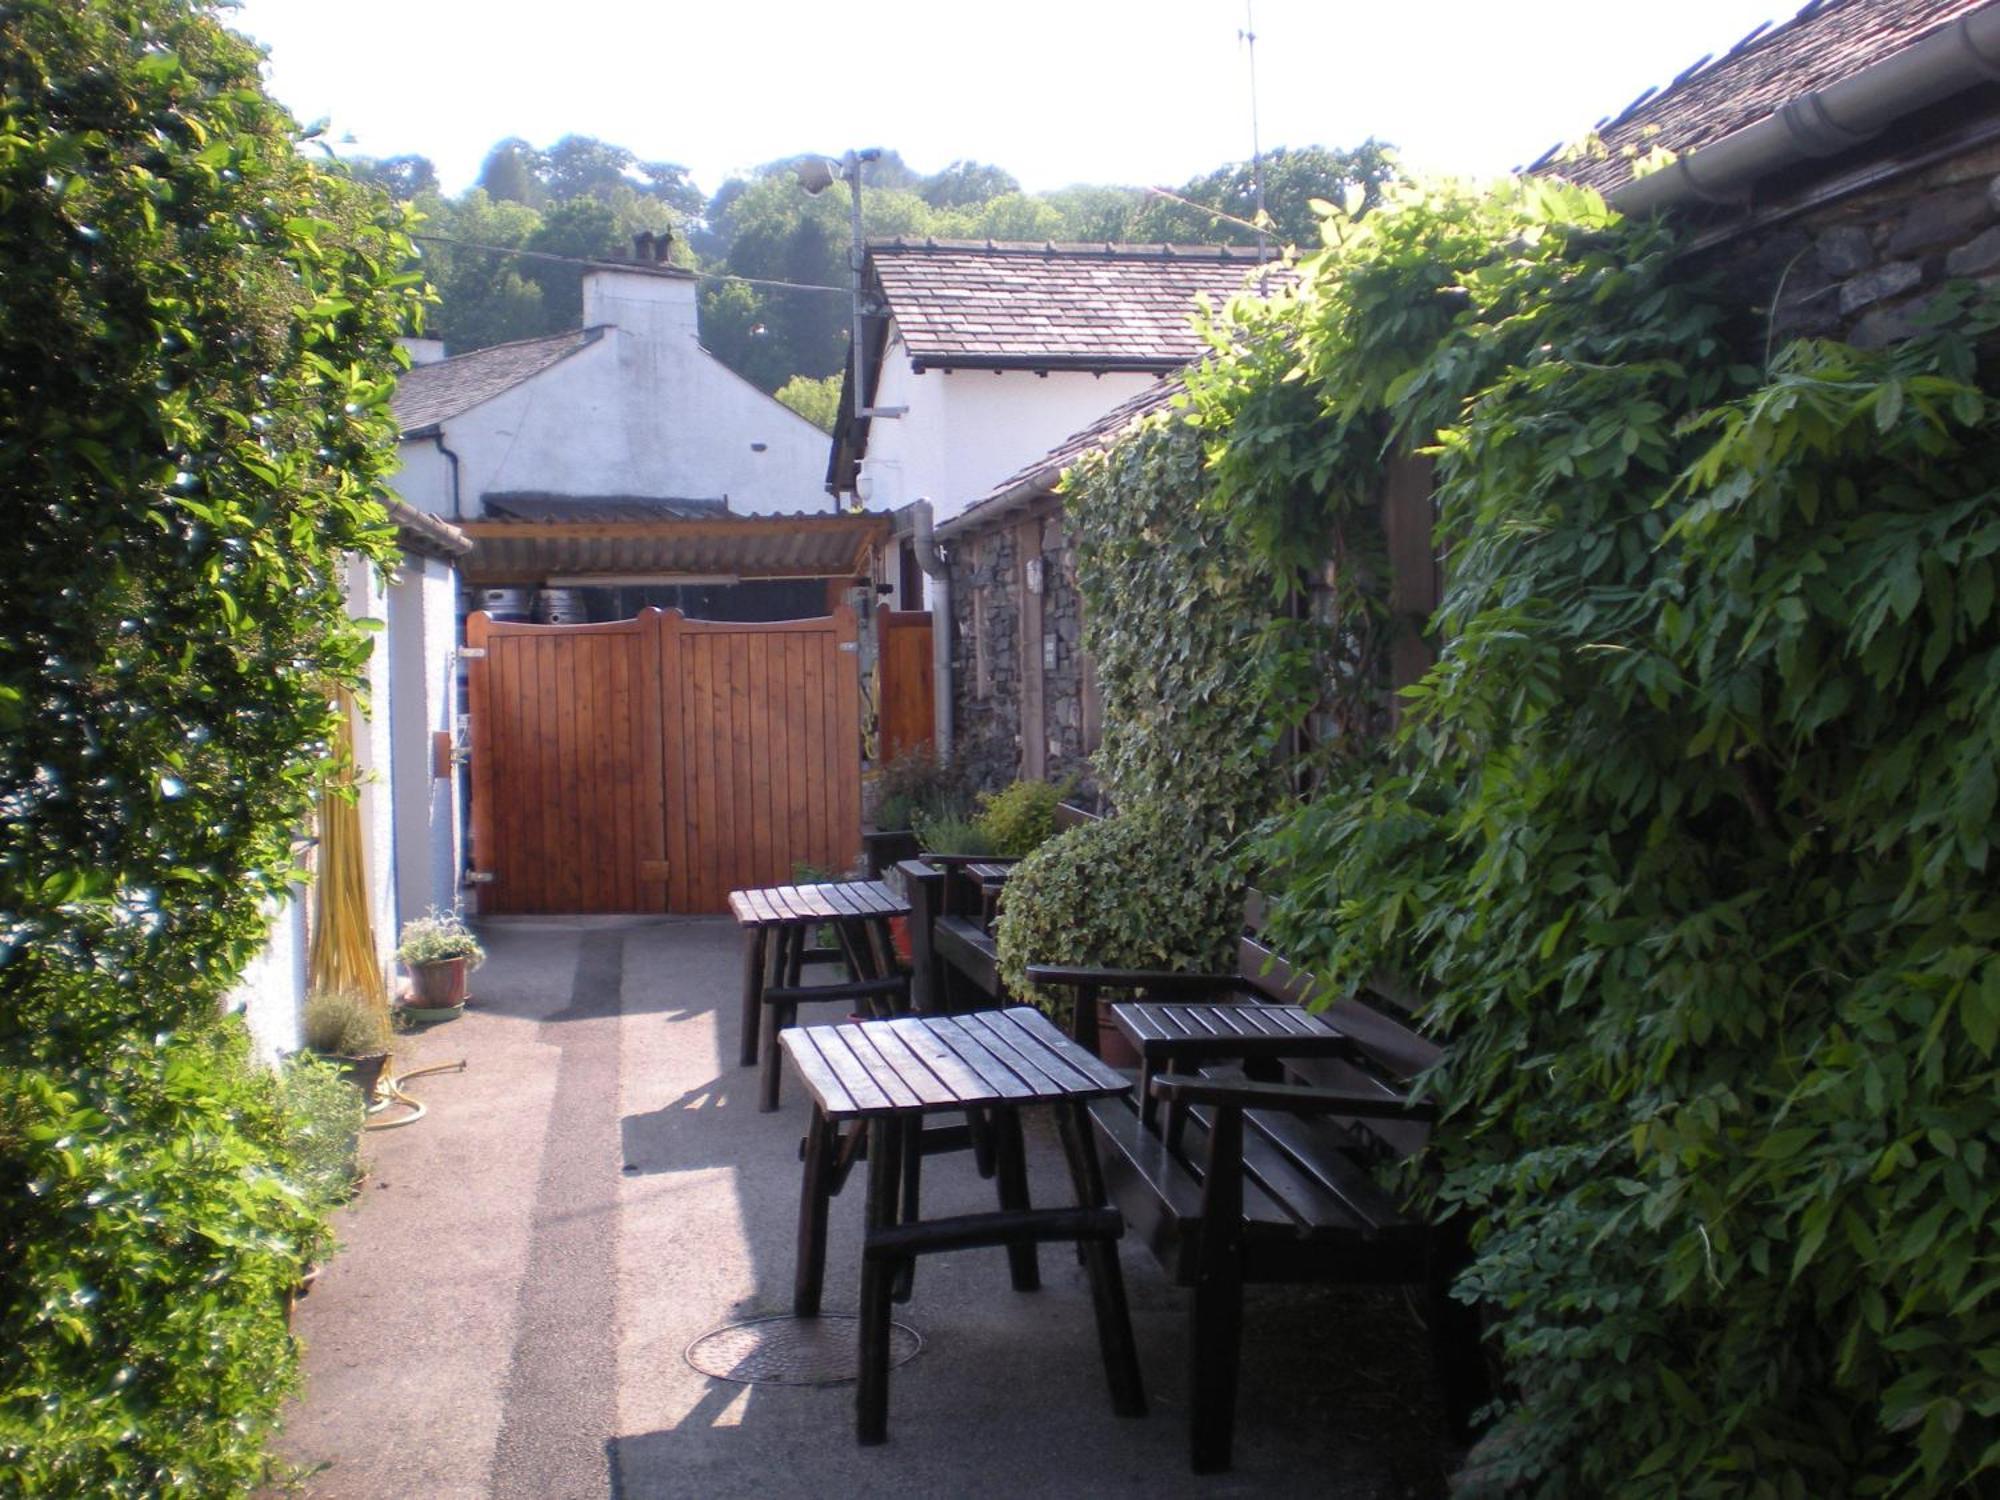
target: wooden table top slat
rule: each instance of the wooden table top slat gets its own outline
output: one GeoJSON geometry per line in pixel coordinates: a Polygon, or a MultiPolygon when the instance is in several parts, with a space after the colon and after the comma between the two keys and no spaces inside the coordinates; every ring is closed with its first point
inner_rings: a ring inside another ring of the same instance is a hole
{"type": "Polygon", "coordinates": [[[1286,1006],[1125,1004],[1111,1006],[1110,1016],[1148,1058],[1201,1055],[1206,1044],[1213,1044],[1217,1052],[1238,1056],[1284,1056],[1307,1057],[1339,1055],[1352,1051],[1352,1040],[1321,1017],[1286,1006]]]}
{"type": "Polygon", "coordinates": [[[990,1089],[1003,1098],[1032,1097],[1037,1090],[1015,1072],[978,1038],[969,1032],[952,1017],[928,1017],[928,1025],[965,1063],[980,1075],[990,1089]]]}
{"type": "Polygon", "coordinates": [[[884,1068],[893,1070],[904,1087],[923,1103],[940,1105],[956,1103],[958,1096],[930,1070],[890,1026],[861,1035],[857,1026],[850,1040],[858,1054],[864,1046],[872,1049],[884,1068]]]}
{"type": "MultiPolygon", "coordinates": [[[[838,1076],[856,1111],[882,1111],[898,1107],[890,1098],[886,1090],[871,1074],[867,1064],[858,1057],[840,1034],[844,1027],[836,1026],[806,1028],[828,1064],[838,1076]]],[[[781,1042],[797,1028],[788,1028],[780,1036],[781,1042]]],[[[836,1112],[829,1106],[829,1115],[836,1112]]]]}
{"type": "Polygon", "coordinates": [[[1001,1020],[997,1012],[976,1012],[962,1019],[983,1044],[996,1051],[1016,1071],[1041,1090],[1048,1088],[1067,1089],[1090,1086],[1089,1078],[1062,1058],[1054,1056],[1027,1036],[1001,1020]]]}
{"type": "Polygon", "coordinates": [[[911,910],[907,901],[879,881],[765,887],[732,891],[727,898],[731,914],[740,926],[749,927],[860,921],[905,915],[911,910]]]}
{"type": "Polygon", "coordinates": [[[960,1101],[990,1098],[991,1094],[984,1080],[935,1035],[921,1017],[906,1017],[888,1021],[885,1028],[899,1038],[925,1067],[960,1101]]]}
{"type": "Polygon", "coordinates": [[[951,1102],[953,1096],[932,1078],[927,1081],[922,1069],[901,1063],[893,1054],[894,1047],[900,1044],[892,1037],[878,1033],[864,1033],[858,1024],[839,1027],[840,1039],[894,1104],[905,1109],[922,1104],[951,1102]]]}
{"type": "Polygon", "coordinates": [[[1014,1027],[1036,1047],[1053,1056],[1059,1052],[1063,1063],[1082,1072],[1091,1086],[1111,1092],[1121,1092],[1131,1087],[1133,1081],[1088,1052],[1070,1042],[1041,1011],[1025,1007],[1012,1007],[996,1013],[998,1020],[1014,1027]]]}
{"type": "Polygon", "coordinates": [[[830,1120],[955,1110],[982,1104],[1029,1104],[1094,1098],[1130,1090],[1131,1080],[1104,1066],[1065,1037],[1037,1011],[1018,1009],[951,1017],[905,1017],[884,1021],[787,1028],[779,1034],[778,1043],[798,1061],[800,1074],[830,1120]]]}
{"type": "Polygon", "coordinates": [[[849,1114],[858,1111],[858,1106],[820,1050],[816,1039],[808,1033],[811,1029],[791,1029],[782,1037],[805,1084],[824,1104],[829,1114],[849,1114]]]}

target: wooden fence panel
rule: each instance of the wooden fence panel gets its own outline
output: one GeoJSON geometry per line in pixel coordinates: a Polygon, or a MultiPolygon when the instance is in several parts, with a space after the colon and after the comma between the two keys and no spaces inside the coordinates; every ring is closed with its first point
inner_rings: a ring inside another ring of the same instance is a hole
{"type": "Polygon", "coordinates": [[[837,873],[850,869],[859,852],[859,691],[854,614],[843,608],[829,618],[764,624],[687,621],[676,612],[647,611],[635,620],[583,626],[539,626],[468,619],[468,689],[472,726],[472,859],[483,911],[498,913],[721,912],[730,889],[789,882],[800,865],[837,873]]]}
{"type": "Polygon", "coordinates": [[[905,751],[927,749],[932,745],[935,710],[932,659],[932,618],[929,611],[881,611],[876,614],[879,638],[877,725],[880,758],[886,761],[905,751]]]}

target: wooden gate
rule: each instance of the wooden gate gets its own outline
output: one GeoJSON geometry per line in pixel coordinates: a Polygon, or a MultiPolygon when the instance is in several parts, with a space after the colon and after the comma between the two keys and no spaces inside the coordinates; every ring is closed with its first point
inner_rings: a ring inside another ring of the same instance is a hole
{"type": "Polygon", "coordinates": [[[934,684],[930,611],[877,611],[880,649],[877,679],[878,753],[883,762],[909,750],[927,749],[932,745],[934,718],[934,684]]]}
{"type": "Polygon", "coordinates": [[[764,624],[688,621],[675,611],[648,610],[632,621],[578,626],[536,626],[469,617],[468,684],[472,732],[472,861],[483,911],[498,913],[720,912],[733,888],[790,882],[798,865],[844,872],[858,852],[860,751],[854,616],[844,608],[829,618],[764,624]]]}

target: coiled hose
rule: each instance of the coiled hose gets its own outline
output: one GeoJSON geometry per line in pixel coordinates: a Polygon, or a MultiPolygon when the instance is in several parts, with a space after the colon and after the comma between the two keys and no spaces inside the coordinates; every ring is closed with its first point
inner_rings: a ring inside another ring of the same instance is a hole
{"type": "Polygon", "coordinates": [[[384,1130],[412,1124],[425,1117],[427,1110],[422,1102],[402,1090],[402,1084],[414,1078],[445,1072],[463,1072],[467,1061],[461,1059],[454,1062],[436,1064],[384,1079],[377,1086],[378,1099],[370,1108],[370,1115],[399,1106],[408,1111],[393,1118],[366,1121],[363,1128],[367,1130],[384,1130]]]}

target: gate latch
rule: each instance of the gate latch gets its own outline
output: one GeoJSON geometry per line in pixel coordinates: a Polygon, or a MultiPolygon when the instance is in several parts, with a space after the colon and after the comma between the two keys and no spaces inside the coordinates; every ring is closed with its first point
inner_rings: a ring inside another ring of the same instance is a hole
{"type": "Polygon", "coordinates": [[[496,872],[484,871],[466,871],[463,877],[464,883],[476,885],[496,883],[497,878],[496,872]]]}

